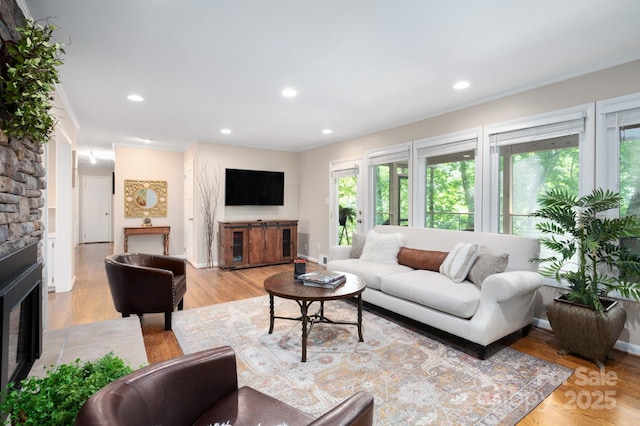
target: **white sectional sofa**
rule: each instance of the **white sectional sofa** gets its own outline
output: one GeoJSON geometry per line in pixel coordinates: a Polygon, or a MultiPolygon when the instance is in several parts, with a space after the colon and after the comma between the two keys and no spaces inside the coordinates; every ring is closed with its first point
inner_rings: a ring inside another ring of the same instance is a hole
{"type": "MultiPolygon", "coordinates": [[[[478,258],[471,263],[479,269],[489,257],[504,260],[508,254],[508,262],[504,272],[490,274],[483,280],[482,274],[490,273],[492,267],[480,272],[480,281],[475,270],[474,283],[466,279],[456,282],[439,271],[421,269],[403,258],[403,263],[410,263],[412,267],[386,260],[379,261],[376,256],[371,256],[374,245],[367,246],[361,258],[352,258],[352,246],[335,246],[330,248],[329,270],[348,272],[361,276],[368,285],[362,296],[364,301],[476,343],[478,356],[483,360],[488,345],[520,329],[525,336],[532,324],[536,291],[543,283],[541,275],[537,271],[537,264],[528,260],[539,255],[540,246],[538,239],[511,235],[382,225],[374,228],[375,236],[369,240],[377,240],[381,234],[389,234],[387,238],[400,237],[402,246],[419,250],[402,249],[402,253],[413,252],[412,256],[430,257],[436,251],[442,252],[441,257],[449,255],[458,243],[467,243],[467,247],[480,247],[483,262],[478,258]]],[[[453,259],[449,257],[444,263],[450,264],[453,259]]]]}

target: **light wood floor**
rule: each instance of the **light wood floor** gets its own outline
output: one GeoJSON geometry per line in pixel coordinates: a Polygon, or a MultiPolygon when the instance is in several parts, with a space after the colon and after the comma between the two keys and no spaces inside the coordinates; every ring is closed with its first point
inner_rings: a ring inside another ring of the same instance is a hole
{"type": "MultiPolygon", "coordinates": [[[[534,328],[526,338],[506,338],[501,342],[521,351],[574,369],[577,372],[518,424],[525,425],[640,425],[640,358],[614,350],[614,359],[608,361],[604,371],[600,371],[593,363],[571,355],[561,356],[557,354],[558,346],[553,334],[544,330],[534,328]]],[[[48,329],[55,329],[121,317],[113,307],[104,269],[103,258],[112,252],[112,244],[85,244],[76,249],[76,283],[72,291],[67,293],[50,293],[48,300],[48,329]]],[[[282,265],[242,270],[230,272],[195,269],[189,265],[187,273],[188,281],[184,309],[192,308],[257,296],[266,294],[261,286],[264,278],[279,272],[292,270],[292,265],[282,265]]],[[[143,334],[149,362],[153,363],[183,354],[172,332],[163,330],[164,319],[163,314],[144,315],[142,322],[143,334]]],[[[318,269],[317,265],[309,264],[309,270],[318,269]]]]}

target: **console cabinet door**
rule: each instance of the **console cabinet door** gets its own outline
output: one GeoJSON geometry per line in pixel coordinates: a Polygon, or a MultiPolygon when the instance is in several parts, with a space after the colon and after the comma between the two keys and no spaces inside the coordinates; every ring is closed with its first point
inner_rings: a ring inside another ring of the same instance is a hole
{"type": "Polygon", "coordinates": [[[279,246],[278,224],[265,222],[256,225],[252,224],[249,231],[250,239],[250,261],[251,265],[262,264],[276,263],[280,261],[279,246]]]}
{"type": "Polygon", "coordinates": [[[282,224],[279,229],[280,249],[280,260],[284,261],[288,261],[293,260],[297,257],[297,227],[295,223],[290,224],[282,224]]]}
{"type": "Polygon", "coordinates": [[[263,263],[265,258],[265,245],[263,229],[261,225],[251,225],[249,229],[249,262],[254,265],[263,263]]]}
{"type": "Polygon", "coordinates": [[[265,244],[265,253],[264,263],[277,263],[281,261],[280,250],[280,244],[279,225],[276,223],[265,223],[263,228],[263,232],[265,244]]]}
{"type": "Polygon", "coordinates": [[[246,267],[249,263],[248,249],[249,245],[249,227],[240,225],[230,225],[223,223],[219,223],[219,263],[222,268],[235,268],[246,267]]]}

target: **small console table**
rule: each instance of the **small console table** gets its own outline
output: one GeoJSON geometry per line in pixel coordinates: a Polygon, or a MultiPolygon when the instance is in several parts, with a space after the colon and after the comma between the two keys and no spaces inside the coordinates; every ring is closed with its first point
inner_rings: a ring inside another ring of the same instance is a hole
{"type": "Polygon", "coordinates": [[[158,234],[162,234],[164,237],[164,255],[169,255],[169,242],[170,226],[146,226],[144,227],[124,227],[124,252],[126,253],[128,250],[128,237],[131,235],[139,235],[158,234]]]}

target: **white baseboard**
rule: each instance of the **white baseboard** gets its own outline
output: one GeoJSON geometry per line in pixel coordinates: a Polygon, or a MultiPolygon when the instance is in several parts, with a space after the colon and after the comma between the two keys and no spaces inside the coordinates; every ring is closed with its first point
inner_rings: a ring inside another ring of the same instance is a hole
{"type": "MultiPolygon", "coordinates": [[[[199,269],[206,268],[207,266],[206,262],[202,263],[193,263],[189,262],[194,268],[199,269]]],[[[214,262],[213,266],[216,267],[218,266],[218,262],[214,262]]]]}
{"type": "MultiPolygon", "coordinates": [[[[618,340],[614,346],[614,348],[624,352],[629,353],[635,355],[640,355],[640,346],[626,342],[618,340]]],[[[551,331],[552,331],[551,325],[547,320],[543,320],[538,318],[533,318],[533,325],[536,327],[551,331]]]]}
{"type": "Polygon", "coordinates": [[[551,331],[552,330],[550,324],[547,320],[543,320],[538,318],[533,317],[533,325],[538,328],[540,328],[551,331]]]}
{"type": "Polygon", "coordinates": [[[299,258],[307,260],[311,262],[316,263],[320,265],[321,265],[319,259],[304,255],[300,255],[299,253],[298,258],[299,258]]]}

